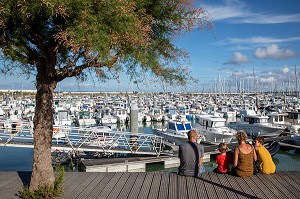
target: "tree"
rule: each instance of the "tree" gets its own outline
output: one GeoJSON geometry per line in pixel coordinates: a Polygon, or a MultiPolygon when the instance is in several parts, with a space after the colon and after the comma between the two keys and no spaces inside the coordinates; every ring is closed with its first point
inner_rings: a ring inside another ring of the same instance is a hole
{"type": "Polygon", "coordinates": [[[140,76],[145,72],[151,71],[155,77],[162,78],[170,84],[174,83],[185,84],[189,76],[188,71],[180,64],[187,54],[183,50],[176,47],[173,40],[184,31],[209,28],[211,24],[207,21],[205,9],[197,8],[191,0],[51,0],[8,0],[0,2],[0,46],[4,60],[1,70],[7,73],[13,70],[21,71],[26,75],[34,75],[36,79],[36,107],[34,121],[34,158],[30,186],[30,190],[37,190],[39,186],[46,186],[53,185],[54,175],[51,163],[51,146],[53,123],[53,94],[57,83],[69,77],[75,77],[81,80],[86,80],[89,74],[96,73],[97,78],[102,80],[111,77],[111,74],[117,74],[125,70],[129,75],[140,76]]]}

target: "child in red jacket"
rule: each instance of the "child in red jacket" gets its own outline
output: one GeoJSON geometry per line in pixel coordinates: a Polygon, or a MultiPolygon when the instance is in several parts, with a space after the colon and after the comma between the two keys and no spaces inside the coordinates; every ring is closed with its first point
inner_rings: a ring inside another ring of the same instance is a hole
{"type": "Polygon", "coordinates": [[[219,173],[229,173],[230,171],[230,164],[232,164],[233,158],[231,154],[226,153],[228,149],[227,145],[225,143],[221,143],[218,145],[218,149],[220,153],[220,154],[217,155],[216,160],[216,164],[218,164],[218,167],[214,169],[214,172],[219,173]]]}

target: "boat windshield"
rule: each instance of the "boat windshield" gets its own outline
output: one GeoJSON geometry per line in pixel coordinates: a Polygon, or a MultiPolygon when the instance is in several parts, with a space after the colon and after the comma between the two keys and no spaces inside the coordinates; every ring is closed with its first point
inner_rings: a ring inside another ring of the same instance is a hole
{"type": "Polygon", "coordinates": [[[186,131],[187,130],[191,130],[192,128],[191,124],[189,123],[185,124],[186,131]]]}
{"type": "Polygon", "coordinates": [[[185,130],[184,125],[185,124],[176,124],[178,130],[180,131],[181,130],[185,130]]]}

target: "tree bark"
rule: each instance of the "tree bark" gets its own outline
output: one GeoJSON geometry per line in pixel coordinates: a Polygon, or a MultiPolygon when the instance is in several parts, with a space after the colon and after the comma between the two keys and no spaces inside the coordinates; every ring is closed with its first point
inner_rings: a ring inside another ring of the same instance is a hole
{"type": "Polygon", "coordinates": [[[36,98],[36,104],[34,120],[34,145],[33,164],[30,185],[29,189],[32,191],[36,190],[40,187],[47,186],[54,186],[55,177],[52,165],[51,152],[52,143],[53,125],[53,93],[56,86],[56,83],[43,82],[37,78],[37,82],[36,85],[37,89],[36,98]]]}

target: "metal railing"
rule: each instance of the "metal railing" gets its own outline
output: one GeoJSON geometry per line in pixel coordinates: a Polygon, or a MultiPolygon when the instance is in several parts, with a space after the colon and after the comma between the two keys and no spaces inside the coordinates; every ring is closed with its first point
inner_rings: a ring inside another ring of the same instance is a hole
{"type": "MultiPolygon", "coordinates": [[[[70,150],[74,153],[81,151],[96,151],[104,154],[119,153],[142,154],[154,154],[158,156],[160,155],[163,149],[163,137],[152,134],[148,134],[125,132],[112,130],[107,127],[99,126],[85,128],[69,126],[54,126],[54,130],[52,142],[52,149],[59,149],[70,150]]],[[[33,143],[33,132],[31,126],[28,124],[20,124],[15,128],[9,128],[2,126],[0,122],[0,138],[4,146],[9,144],[12,145],[22,144],[26,145],[33,143]]]]}

